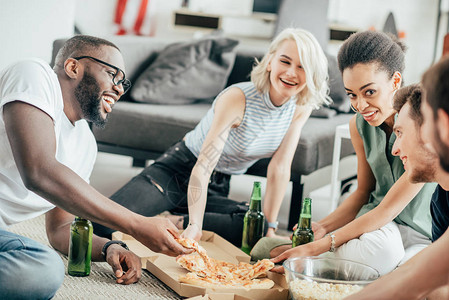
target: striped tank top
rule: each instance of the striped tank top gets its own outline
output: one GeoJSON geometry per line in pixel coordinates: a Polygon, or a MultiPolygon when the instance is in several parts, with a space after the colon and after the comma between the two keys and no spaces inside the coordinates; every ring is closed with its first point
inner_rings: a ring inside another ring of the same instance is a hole
{"type": "MultiPolygon", "coordinates": [[[[213,103],[211,108],[196,127],[196,128],[187,134],[185,141],[186,145],[193,154],[198,157],[203,143],[212,123],[214,112],[215,103],[221,94],[231,87],[236,87],[242,90],[246,99],[245,110],[243,119],[238,127],[231,129],[223,150],[216,166],[215,170],[222,173],[231,175],[236,174],[242,174],[257,161],[262,158],[266,158],[271,157],[278,148],[284,137],[290,125],[296,109],[296,100],[293,98],[279,107],[274,106],[270,100],[268,92],[264,94],[258,92],[252,82],[244,82],[230,86],[217,96],[213,103]]],[[[212,149],[205,149],[213,156],[212,149]]]]}

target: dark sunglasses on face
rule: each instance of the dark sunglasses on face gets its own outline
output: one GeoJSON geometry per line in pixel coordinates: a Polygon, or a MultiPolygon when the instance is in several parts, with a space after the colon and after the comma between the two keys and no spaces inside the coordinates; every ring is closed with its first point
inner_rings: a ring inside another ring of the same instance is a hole
{"type": "Polygon", "coordinates": [[[82,59],[87,58],[107,66],[117,71],[113,74],[112,81],[115,86],[122,85],[124,91],[123,94],[124,94],[128,91],[131,86],[131,82],[127,79],[126,80],[125,74],[121,69],[115,66],[96,58],[89,56],[82,56],[78,57],[74,57],[73,59],[77,60],[81,60],[82,59]]]}

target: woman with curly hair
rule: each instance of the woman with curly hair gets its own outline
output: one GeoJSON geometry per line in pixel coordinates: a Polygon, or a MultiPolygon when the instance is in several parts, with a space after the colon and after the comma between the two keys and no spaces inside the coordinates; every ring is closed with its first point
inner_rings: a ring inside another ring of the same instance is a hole
{"type": "Polygon", "coordinates": [[[348,259],[370,265],[379,271],[381,275],[389,272],[431,243],[431,218],[429,209],[431,196],[435,188],[435,184],[411,183],[401,158],[393,155],[392,149],[396,136],[392,133],[397,111],[393,107],[393,97],[402,84],[402,73],[404,69],[405,47],[394,37],[381,32],[363,31],[352,35],[344,42],[339,51],[338,58],[339,68],[342,74],[344,85],[351,102],[351,107],[356,113],[349,123],[351,139],[357,158],[357,189],[331,214],[313,225],[316,241],[283,252],[288,246],[275,247],[270,253],[276,263],[290,257],[317,255],[330,251],[330,256],[348,259]]]}

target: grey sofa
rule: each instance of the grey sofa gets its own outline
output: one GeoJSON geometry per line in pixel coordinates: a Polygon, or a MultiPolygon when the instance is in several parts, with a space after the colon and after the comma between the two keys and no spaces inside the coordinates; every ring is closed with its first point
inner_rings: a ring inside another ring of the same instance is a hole
{"type": "MultiPolygon", "coordinates": [[[[140,103],[133,101],[130,91],[115,105],[105,129],[92,128],[98,144],[99,151],[131,156],[135,166],[144,166],[145,161],[156,158],[160,155],[170,146],[179,140],[189,131],[194,128],[210,107],[210,103],[203,102],[179,105],[167,105],[140,103]]],[[[334,109],[325,108],[315,113],[318,117],[311,117],[304,126],[294,159],[291,171],[291,180],[293,184],[292,196],[290,206],[289,229],[297,222],[302,199],[303,187],[301,176],[309,174],[332,163],[332,153],[336,126],[349,122],[352,114],[344,113],[339,113],[334,109]]],[[[165,39],[136,37],[114,37],[109,39],[121,49],[125,61],[127,77],[134,81],[154,61],[158,54],[164,47],[173,42],[165,39]]],[[[261,58],[267,49],[256,48],[239,45],[235,48],[236,54],[234,65],[226,82],[226,86],[239,82],[249,80],[249,76],[255,57],[261,58]]],[[[248,170],[247,174],[265,176],[269,159],[262,159],[248,170]]],[[[330,62],[331,79],[334,87],[341,88],[341,78],[332,78],[339,75],[334,57],[330,62]]],[[[353,153],[352,144],[344,142],[342,149],[342,157],[347,156],[353,153]]],[[[53,55],[53,61],[55,56],[65,39],[54,40],[53,55]]],[[[194,89],[201,89],[202,82],[198,81],[194,89]]]]}

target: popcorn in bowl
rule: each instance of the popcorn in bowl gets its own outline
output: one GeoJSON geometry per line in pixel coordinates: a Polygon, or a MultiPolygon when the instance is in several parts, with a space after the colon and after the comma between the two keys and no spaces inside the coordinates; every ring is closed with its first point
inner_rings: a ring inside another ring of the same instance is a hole
{"type": "Polygon", "coordinates": [[[285,261],[283,265],[285,270],[291,296],[295,300],[339,300],[359,291],[366,285],[379,277],[379,273],[371,267],[363,264],[348,260],[335,258],[313,257],[297,257],[285,261]]]}

